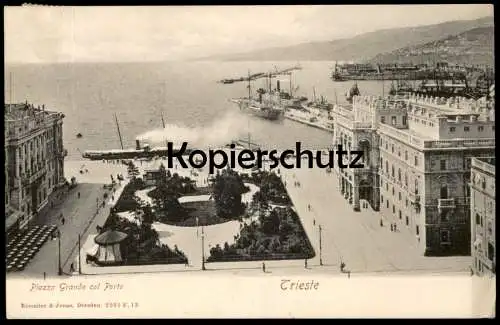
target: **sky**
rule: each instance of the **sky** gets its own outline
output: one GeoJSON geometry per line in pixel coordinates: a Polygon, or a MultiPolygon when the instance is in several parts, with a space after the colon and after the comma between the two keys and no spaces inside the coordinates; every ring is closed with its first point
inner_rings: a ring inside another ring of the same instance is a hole
{"type": "Polygon", "coordinates": [[[5,61],[9,63],[103,62],[109,62],[182,60],[213,55],[245,52],[270,47],[291,45],[312,41],[325,41],[349,37],[381,29],[425,25],[455,20],[469,20],[493,15],[493,5],[403,5],[301,6],[269,6],[145,7],[4,7],[5,61]]]}

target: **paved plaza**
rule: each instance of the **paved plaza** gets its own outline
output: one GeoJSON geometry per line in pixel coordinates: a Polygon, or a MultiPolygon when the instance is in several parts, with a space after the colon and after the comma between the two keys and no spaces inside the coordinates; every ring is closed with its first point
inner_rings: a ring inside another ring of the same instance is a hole
{"type": "MultiPolygon", "coordinates": [[[[315,257],[309,260],[307,270],[303,260],[265,261],[266,274],[305,274],[303,272],[340,274],[340,263],[344,262],[351,274],[392,274],[465,273],[469,271],[470,257],[425,257],[420,255],[416,248],[416,238],[405,232],[393,232],[379,225],[380,214],[366,208],[356,213],[339,192],[337,179],[334,173],[326,173],[325,169],[307,168],[289,170],[281,168],[280,173],[306,232],[316,253],[315,257]],[[321,258],[324,265],[320,265],[320,224],[321,228],[321,258]],[[294,185],[297,180],[301,186],[294,185]]],[[[180,230],[161,224],[155,224],[160,232],[167,233],[165,242],[170,246],[175,243],[189,257],[189,265],[157,265],[135,266],[95,267],[85,264],[85,255],[92,247],[97,225],[102,226],[108,215],[110,207],[114,204],[111,195],[97,214],[97,203],[102,203],[104,191],[103,184],[111,182],[110,174],[127,176],[126,165],[97,162],[68,161],[65,166],[67,178],[75,175],[79,184],[62,203],[54,208],[47,223],[59,225],[61,232],[61,259],[64,272],[68,274],[71,262],[78,269],[78,234],[82,235],[81,242],[82,274],[99,274],[165,272],[193,272],[201,270],[201,229],[184,227],[180,230]],[[66,219],[63,226],[58,217],[61,212],[66,219]],[[88,173],[80,174],[79,169],[87,169],[88,173]],[[81,195],[78,199],[77,192],[81,195]]],[[[56,276],[58,268],[57,240],[47,242],[23,272],[16,272],[8,276],[19,277],[48,276],[56,276]]],[[[225,241],[231,242],[239,227],[238,222],[228,223],[204,227],[205,238],[204,245],[205,256],[208,257],[210,248],[225,241]]],[[[228,262],[206,263],[207,272],[217,271],[238,274],[262,273],[262,261],[228,262]]],[[[178,167],[170,171],[194,178],[199,186],[205,185],[209,169],[197,171],[198,175],[193,175],[190,170],[183,170],[178,167]]],[[[159,166],[159,161],[136,163],[141,173],[144,169],[159,166]]],[[[116,187],[115,202],[127,181],[116,187]]]]}

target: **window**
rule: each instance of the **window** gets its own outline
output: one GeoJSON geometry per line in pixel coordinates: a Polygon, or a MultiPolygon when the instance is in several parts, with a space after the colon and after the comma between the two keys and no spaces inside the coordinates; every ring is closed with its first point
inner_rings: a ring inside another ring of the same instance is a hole
{"type": "Polygon", "coordinates": [[[440,233],[441,244],[450,244],[450,232],[447,230],[441,230],[440,233]]]}
{"type": "Polygon", "coordinates": [[[417,224],[416,229],[416,235],[419,235],[419,227],[417,224]]]}
{"type": "Polygon", "coordinates": [[[450,133],[454,133],[456,129],[455,127],[450,127],[449,130],[450,133]]]}
{"type": "Polygon", "coordinates": [[[408,151],[405,151],[405,160],[408,160],[408,151]]]}
{"type": "Polygon", "coordinates": [[[381,116],[381,123],[384,124],[385,124],[385,116],[381,116]]]}
{"type": "Polygon", "coordinates": [[[405,206],[408,207],[408,199],[405,199],[405,206]]]}
{"type": "Polygon", "coordinates": [[[415,185],[414,183],[415,187],[415,194],[418,195],[419,189],[418,191],[419,187],[418,180],[415,180],[415,185]]]}
{"type": "Polygon", "coordinates": [[[448,188],[446,184],[442,184],[444,185],[441,185],[440,192],[440,198],[443,199],[447,199],[448,197],[448,188]]]}
{"type": "Polygon", "coordinates": [[[405,125],[407,124],[407,118],[408,117],[404,116],[402,118],[402,124],[405,125]]]}
{"type": "Polygon", "coordinates": [[[399,218],[401,221],[402,217],[402,214],[401,210],[397,211],[399,212],[399,218]]]}
{"type": "Polygon", "coordinates": [[[401,182],[402,180],[401,174],[401,170],[402,169],[398,168],[398,181],[401,182]]]}
{"type": "Polygon", "coordinates": [[[409,174],[405,173],[405,186],[408,186],[408,175],[409,174]]]}
{"type": "Polygon", "coordinates": [[[387,199],[386,204],[386,208],[389,208],[389,202],[387,199]]]}
{"type": "Polygon", "coordinates": [[[492,126],[492,131],[495,131],[495,126],[492,126]]]}
{"type": "Polygon", "coordinates": [[[391,119],[391,123],[393,126],[396,125],[397,120],[396,116],[392,116],[391,119]]]}
{"type": "Polygon", "coordinates": [[[493,261],[495,254],[494,249],[494,245],[492,243],[488,242],[488,259],[491,261],[493,261]]]}
{"type": "Polygon", "coordinates": [[[415,156],[414,158],[414,162],[415,166],[418,166],[418,156],[415,156]]]}
{"type": "Polygon", "coordinates": [[[395,177],[395,169],[393,165],[391,168],[391,176],[394,177],[395,177]]]}
{"type": "Polygon", "coordinates": [[[478,126],[478,130],[479,132],[483,132],[484,131],[484,127],[482,126],[478,126]]]}
{"type": "Polygon", "coordinates": [[[382,194],[381,195],[381,202],[385,201],[384,200],[384,198],[382,194]]]}
{"type": "Polygon", "coordinates": [[[407,216],[405,216],[406,224],[408,227],[409,223],[409,217],[407,216]]]}
{"type": "Polygon", "coordinates": [[[464,127],[464,132],[469,132],[470,128],[467,126],[464,127]]]}
{"type": "Polygon", "coordinates": [[[390,173],[389,172],[388,163],[386,160],[385,164],[386,170],[386,174],[390,173]]]}
{"type": "Polygon", "coordinates": [[[440,160],[440,169],[442,170],[446,170],[446,160],[440,160]]]}
{"type": "Polygon", "coordinates": [[[387,182],[385,183],[386,191],[388,191],[388,183],[387,182]]]}
{"type": "Polygon", "coordinates": [[[395,205],[393,203],[392,209],[392,211],[395,215],[395,205]]]}
{"type": "Polygon", "coordinates": [[[394,153],[394,143],[393,145],[392,143],[391,148],[392,153],[394,153]]]}
{"type": "Polygon", "coordinates": [[[398,192],[398,198],[401,202],[402,198],[401,192],[398,192]]]}

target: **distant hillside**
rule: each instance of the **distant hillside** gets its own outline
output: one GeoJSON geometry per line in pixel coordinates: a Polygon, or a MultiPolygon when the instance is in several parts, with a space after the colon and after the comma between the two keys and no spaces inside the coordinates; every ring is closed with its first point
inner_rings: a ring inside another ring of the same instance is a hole
{"type": "Polygon", "coordinates": [[[457,35],[449,36],[439,40],[430,42],[424,44],[406,47],[387,53],[380,54],[374,57],[370,62],[386,63],[398,61],[401,62],[411,62],[415,63],[439,61],[445,61],[460,64],[466,63],[494,65],[494,26],[488,27],[479,27],[464,32],[457,35]]]}
{"type": "Polygon", "coordinates": [[[451,35],[456,35],[475,28],[494,26],[493,17],[485,17],[476,20],[458,21],[447,22],[433,25],[414,27],[381,30],[356,36],[352,38],[330,41],[305,43],[293,46],[285,47],[271,48],[245,53],[213,56],[203,58],[203,60],[254,61],[294,61],[325,60],[329,61],[338,60],[368,60],[379,54],[393,51],[404,47],[427,43],[433,41],[442,39],[451,35]]]}

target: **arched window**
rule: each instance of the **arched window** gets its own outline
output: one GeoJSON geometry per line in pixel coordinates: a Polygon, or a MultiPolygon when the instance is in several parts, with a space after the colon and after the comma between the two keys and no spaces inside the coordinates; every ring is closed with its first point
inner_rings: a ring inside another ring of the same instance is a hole
{"type": "Polygon", "coordinates": [[[401,170],[402,169],[398,168],[398,181],[401,182],[402,178],[401,174],[401,170]]]}

